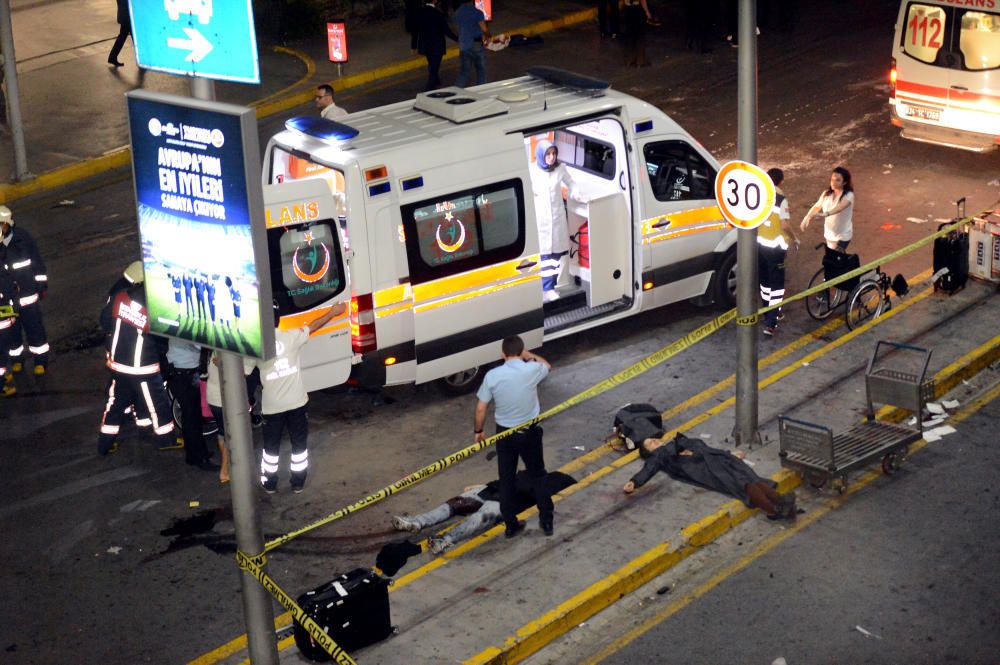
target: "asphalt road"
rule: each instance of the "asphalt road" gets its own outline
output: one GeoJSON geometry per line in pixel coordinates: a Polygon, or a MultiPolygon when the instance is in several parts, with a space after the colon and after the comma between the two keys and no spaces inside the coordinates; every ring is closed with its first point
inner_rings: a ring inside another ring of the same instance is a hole
{"type": "MultiPolygon", "coordinates": [[[[995,399],[957,427],[959,432],[914,454],[892,478],[881,478],[845,503],[789,538],[691,604],[600,662],[607,663],[656,663],[664,665],[723,663],[770,663],[781,657],[790,665],[857,664],[994,664],[1000,649],[1000,565],[1000,532],[995,525],[1000,496],[995,480],[1000,457],[995,426],[1000,414],[1000,399],[995,399]]],[[[690,590],[678,585],[673,592],[682,595],[690,590]]]]}
{"type": "MultiPolygon", "coordinates": [[[[57,353],[44,386],[22,378],[22,397],[0,403],[3,429],[0,464],[10,477],[0,487],[0,528],[12,536],[0,543],[6,601],[0,609],[0,661],[13,664],[74,661],[88,663],[184,663],[243,632],[227,489],[216,485],[214,475],[188,469],[178,453],[156,453],[142,441],[130,440],[113,460],[99,459],[93,453],[105,379],[96,337],[96,318],[107,288],[138,251],[131,183],[124,175],[18,205],[19,221],[35,228],[49,265],[51,292],[44,309],[57,353]]],[[[796,33],[762,35],[760,50],[760,163],[785,167],[793,217],[800,217],[825,186],[831,166],[845,163],[855,175],[857,198],[855,227],[863,260],[912,242],[955,213],[951,200],[967,195],[970,210],[994,203],[997,159],[903,141],[888,123],[887,77],[894,3],[851,0],[832,6],[812,2],[801,11],[796,33]]],[[[307,493],[296,498],[283,494],[261,500],[266,535],[285,533],[466,444],[472,404],[468,399],[443,399],[428,386],[389,389],[377,405],[370,395],[339,390],[313,395],[311,447],[314,465],[307,493]]],[[[650,35],[651,68],[624,70],[618,45],[599,42],[593,25],[547,35],[544,46],[509,50],[489,57],[492,78],[517,75],[533,64],[554,64],[609,78],[614,85],[666,109],[723,161],[736,155],[736,51],[719,42],[707,56],[685,51],[681,30],[668,20],[664,30],[650,35]]],[[[472,482],[491,478],[495,468],[480,458],[410,491],[404,499],[368,510],[337,529],[298,539],[272,565],[272,572],[299,590],[334,571],[369,564],[388,535],[387,514],[398,509],[416,510],[472,482]]],[[[551,344],[543,351],[558,367],[541,395],[546,403],[556,403],[703,323],[716,312],[682,304],[551,344]]],[[[572,445],[595,446],[617,406],[627,401],[678,402],[727,376],[734,367],[732,336],[724,335],[545,429],[551,467],[573,458],[572,445]]],[[[421,75],[339,96],[342,105],[355,110],[410,97],[423,86],[421,75]]],[[[803,251],[789,259],[789,290],[800,288],[819,265],[818,253],[803,251]]],[[[888,268],[910,275],[930,267],[929,248],[888,268]]],[[[788,312],[785,340],[815,326],[800,309],[788,312]]],[[[262,138],[272,134],[285,118],[275,118],[261,125],[262,138]]],[[[888,525],[875,521],[864,536],[868,541],[888,525]]],[[[804,248],[819,241],[819,228],[810,228],[804,248]]],[[[446,82],[455,75],[454,64],[443,69],[446,82]]],[[[769,648],[769,658],[794,652],[769,648]]],[[[782,341],[763,341],[766,350],[782,341]]]]}

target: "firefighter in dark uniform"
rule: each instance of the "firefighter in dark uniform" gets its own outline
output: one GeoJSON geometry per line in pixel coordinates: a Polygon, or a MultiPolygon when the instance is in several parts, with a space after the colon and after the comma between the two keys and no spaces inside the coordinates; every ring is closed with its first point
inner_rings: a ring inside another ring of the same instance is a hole
{"type": "Polygon", "coordinates": [[[15,300],[13,284],[8,275],[8,271],[0,264],[0,397],[10,397],[16,394],[16,387],[13,381],[13,376],[9,369],[9,359],[8,350],[13,344],[13,328],[15,321],[15,300]]]}
{"type": "Polygon", "coordinates": [[[137,279],[131,287],[119,292],[106,304],[101,316],[102,322],[110,321],[110,339],[107,362],[112,378],[98,440],[98,454],[105,455],[117,449],[117,437],[127,407],[134,405],[137,411],[149,414],[154,432],[162,448],[173,444],[174,430],[170,405],[160,370],[161,339],[149,336],[149,322],[141,274],[133,274],[137,279]]]}
{"type": "Polygon", "coordinates": [[[39,302],[45,295],[48,285],[46,269],[33,238],[23,229],[16,229],[12,213],[8,207],[0,205],[0,265],[4,266],[16,291],[17,299],[15,303],[18,313],[11,328],[12,339],[9,354],[12,372],[17,373],[22,371],[25,348],[22,342],[22,335],[27,338],[27,348],[34,358],[34,375],[45,375],[48,360],[49,348],[39,302]]]}
{"type": "MultiPolygon", "coordinates": [[[[790,222],[789,204],[780,186],[783,181],[783,170],[776,168],[766,171],[775,185],[776,194],[775,205],[766,221],[757,228],[759,281],[761,298],[765,306],[779,305],[783,299],[785,291],[785,260],[790,241],[798,248],[799,241],[790,222]]],[[[780,307],[767,312],[764,316],[762,331],[764,335],[771,336],[775,333],[780,314],[780,307]]]]}

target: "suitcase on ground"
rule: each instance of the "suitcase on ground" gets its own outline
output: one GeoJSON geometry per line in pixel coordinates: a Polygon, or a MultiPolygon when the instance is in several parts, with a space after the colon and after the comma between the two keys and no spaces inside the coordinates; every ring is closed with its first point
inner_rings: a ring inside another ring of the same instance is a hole
{"type": "Polygon", "coordinates": [[[624,443],[627,450],[632,450],[636,448],[647,438],[657,438],[663,435],[662,415],[659,409],[648,403],[631,403],[624,406],[617,412],[613,423],[614,431],[618,437],[624,443]]]}
{"type": "MultiPolygon", "coordinates": [[[[335,578],[331,581],[299,596],[296,603],[333,638],[337,645],[349,653],[384,639],[392,634],[388,595],[389,580],[369,569],[359,568],[335,578]]],[[[306,630],[297,621],[294,626],[294,637],[296,645],[305,657],[317,663],[331,660],[326,651],[312,639],[306,630]]]]}
{"type": "MultiPolygon", "coordinates": [[[[969,234],[958,229],[943,236],[935,239],[933,249],[933,270],[935,274],[944,269],[948,270],[934,282],[934,288],[945,292],[950,295],[963,288],[967,283],[969,272],[969,234]]],[[[950,223],[939,225],[939,230],[950,223]]]]}

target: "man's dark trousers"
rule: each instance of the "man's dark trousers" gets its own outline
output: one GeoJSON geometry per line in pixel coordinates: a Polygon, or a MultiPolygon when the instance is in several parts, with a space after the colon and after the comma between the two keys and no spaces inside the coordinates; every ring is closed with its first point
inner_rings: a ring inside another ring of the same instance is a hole
{"type": "Polygon", "coordinates": [[[427,60],[428,76],[428,80],[426,86],[426,90],[430,91],[441,87],[441,82],[439,72],[444,53],[429,53],[424,56],[427,60]]]}
{"type": "Polygon", "coordinates": [[[200,380],[198,369],[181,369],[171,368],[168,381],[171,392],[181,407],[182,433],[184,440],[185,457],[188,464],[198,465],[207,461],[210,457],[205,444],[202,427],[200,380]]]}
{"type": "MultiPolygon", "coordinates": [[[[532,485],[541,524],[552,524],[553,520],[554,506],[545,482],[546,471],[544,462],[542,442],[543,430],[537,424],[517,432],[497,442],[497,452],[500,492],[500,508],[502,517],[508,528],[515,527],[517,520],[515,479],[519,457],[524,461],[527,474],[532,480],[532,485]]],[[[497,434],[508,429],[498,425],[497,434]]]]}

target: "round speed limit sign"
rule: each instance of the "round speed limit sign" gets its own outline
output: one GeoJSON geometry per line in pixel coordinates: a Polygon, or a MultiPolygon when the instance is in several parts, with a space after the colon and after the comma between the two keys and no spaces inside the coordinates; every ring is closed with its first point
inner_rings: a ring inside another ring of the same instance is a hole
{"type": "Polygon", "coordinates": [[[715,186],[716,199],[723,216],[734,226],[741,229],[754,229],[765,221],[770,214],[775,203],[776,195],[774,184],[765,171],[753,164],[736,160],[724,164],[716,177],[715,186]]]}

